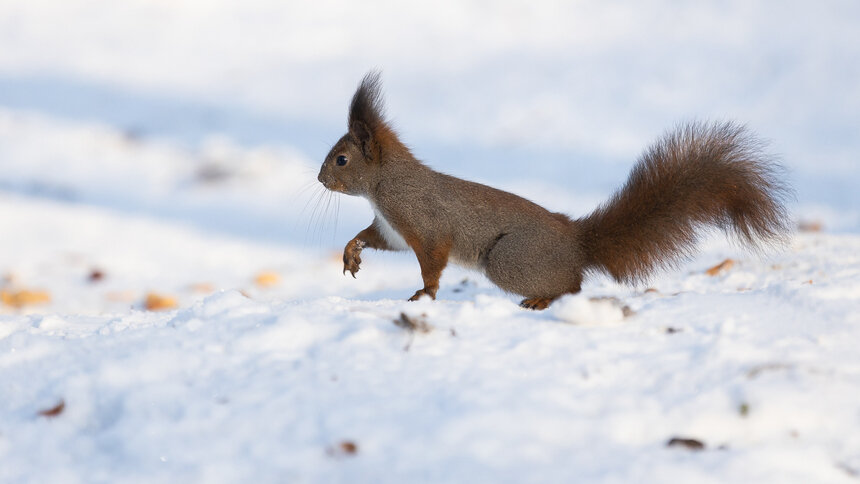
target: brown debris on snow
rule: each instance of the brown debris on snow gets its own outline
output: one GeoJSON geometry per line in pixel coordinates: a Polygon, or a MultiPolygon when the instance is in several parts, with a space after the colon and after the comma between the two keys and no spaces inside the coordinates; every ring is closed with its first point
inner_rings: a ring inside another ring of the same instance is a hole
{"type": "Polygon", "coordinates": [[[392,322],[397,326],[405,329],[410,332],[429,333],[433,328],[430,324],[426,322],[426,314],[416,317],[410,316],[403,312],[401,312],[400,316],[392,322]]]}
{"type": "Polygon", "coordinates": [[[57,404],[52,407],[38,411],[38,415],[47,418],[54,418],[60,415],[64,411],[65,407],[65,402],[61,399],[57,404]]]}
{"type": "Polygon", "coordinates": [[[335,445],[331,446],[326,449],[326,453],[331,457],[336,458],[342,458],[355,456],[358,452],[358,445],[354,441],[348,440],[343,440],[335,445]]]}
{"type": "Polygon", "coordinates": [[[88,276],[88,281],[92,283],[100,282],[101,281],[105,278],[105,275],[103,271],[99,269],[96,268],[91,270],[90,274],[88,276]]]}
{"type": "Polygon", "coordinates": [[[667,447],[681,447],[693,451],[700,451],[705,449],[705,444],[701,441],[696,439],[679,437],[672,437],[666,444],[667,447]]]}
{"type": "Polygon", "coordinates": [[[407,315],[405,312],[401,312],[399,317],[391,321],[395,324],[395,325],[406,330],[409,335],[409,340],[402,350],[409,351],[414,340],[414,335],[417,333],[428,333],[433,330],[433,326],[426,322],[426,314],[422,314],[417,317],[407,315]]]}

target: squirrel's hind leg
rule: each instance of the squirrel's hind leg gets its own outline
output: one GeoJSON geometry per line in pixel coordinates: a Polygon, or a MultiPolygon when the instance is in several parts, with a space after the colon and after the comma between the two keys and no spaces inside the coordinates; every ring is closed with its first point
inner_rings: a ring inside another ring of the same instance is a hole
{"type": "Polygon", "coordinates": [[[511,232],[498,237],[484,257],[484,270],[489,279],[505,291],[525,296],[520,305],[525,308],[541,310],[546,308],[556,299],[564,294],[580,292],[583,276],[581,258],[574,246],[564,234],[551,231],[521,230],[511,232]]]}

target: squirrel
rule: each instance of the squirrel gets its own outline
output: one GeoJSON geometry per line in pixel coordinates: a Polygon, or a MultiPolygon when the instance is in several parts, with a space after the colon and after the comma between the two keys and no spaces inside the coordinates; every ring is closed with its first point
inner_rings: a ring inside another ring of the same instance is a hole
{"type": "Polygon", "coordinates": [[[676,266],[693,253],[701,229],[715,225],[751,249],[785,240],[790,231],[785,200],[792,190],[778,179],[781,165],[763,151],[764,144],[744,127],[732,122],[688,122],[667,133],[641,155],[624,186],[591,214],[575,219],[546,209],[517,195],[435,171],[414,157],[385,118],[379,71],[366,74],[353,96],[349,109],[348,132],[333,145],[322,166],[317,179],[329,190],[368,199],[375,215],[373,222],[349,241],[343,252],[344,274],[358,272],[363,248],[415,252],[425,285],[408,300],[414,301],[425,295],[435,300],[441,274],[449,261],[481,271],[502,290],[523,296],[521,307],[542,310],[561,295],[580,293],[585,274],[605,272],[620,283],[635,284],[643,282],[658,269],[676,266]]]}

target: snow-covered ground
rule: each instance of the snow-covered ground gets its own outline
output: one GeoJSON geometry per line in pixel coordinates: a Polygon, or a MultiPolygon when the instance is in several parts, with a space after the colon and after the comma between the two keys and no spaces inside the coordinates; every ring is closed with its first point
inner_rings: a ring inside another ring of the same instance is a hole
{"type": "Polygon", "coordinates": [[[514,2],[435,2],[432,8],[373,2],[295,2],[21,0],[0,4],[0,482],[858,482],[860,476],[860,249],[860,137],[858,6],[853,2],[741,2],[544,2],[540,8],[514,2]],[[356,280],[341,274],[340,249],[372,217],[365,201],[326,194],[315,180],[319,161],[343,130],[348,98],[365,70],[382,67],[392,116],[413,149],[436,168],[515,191],[559,211],[581,216],[607,196],[648,141],[676,121],[696,116],[741,119],[769,139],[786,164],[799,194],[792,210],[805,226],[784,249],[761,255],[745,253],[715,234],[682,269],[657,275],[647,287],[626,288],[599,277],[542,313],[524,310],[480,275],[451,266],[443,275],[438,301],[405,302],[421,283],[417,262],[410,255],[366,251],[356,280]],[[711,276],[707,270],[728,259],[732,261],[711,276]]]}
{"type": "Polygon", "coordinates": [[[5,306],[0,319],[0,479],[4,482],[450,482],[680,482],[850,482],[860,470],[860,412],[860,354],[856,350],[860,326],[860,236],[800,234],[788,250],[765,261],[743,256],[725,273],[709,277],[704,270],[738,252],[716,241],[680,272],[655,279],[652,291],[630,290],[597,280],[580,296],[561,301],[546,312],[529,312],[470,272],[448,271],[437,301],[404,302],[419,283],[416,264],[384,254],[368,253],[358,280],[341,276],[338,258],[204,232],[168,222],[62,202],[3,195],[1,266],[8,272],[4,290],[48,291],[51,302],[15,309],[5,306]],[[154,312],[142,309],[147,292],[177,298],[178,309],[154,312]],[[665,445],[673,437],[697,439],[707,447],[699,453],[665,445]],[[432,326],[430,333],[406,330],[392,323],[402,317],[432,326]],[[280,281],[268,287],[254,280],[262,274],[277,275],[280,281]],[[39,415],[63,402],[63,410],[53,418],[39,415]],[[340,449],[347,442],[357,446],[354,455],[340,449]],[[589,300],[600,295],[619,300],[589,300]]]}

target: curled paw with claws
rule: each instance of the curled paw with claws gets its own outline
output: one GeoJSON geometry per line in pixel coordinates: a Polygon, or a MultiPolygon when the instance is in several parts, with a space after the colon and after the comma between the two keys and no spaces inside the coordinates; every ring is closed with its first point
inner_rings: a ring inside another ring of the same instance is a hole
{"type": "Polygon", "coordinates": [[[343,271],[344,275],[348,270],[355,279],[355,273],[359,271],[361,261],[360,254],[362,250],[366,245],[366,243],[358,238],[353,238],[346,246],[344,250],[343,257],[344,267],[343,271]]]}

